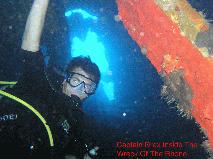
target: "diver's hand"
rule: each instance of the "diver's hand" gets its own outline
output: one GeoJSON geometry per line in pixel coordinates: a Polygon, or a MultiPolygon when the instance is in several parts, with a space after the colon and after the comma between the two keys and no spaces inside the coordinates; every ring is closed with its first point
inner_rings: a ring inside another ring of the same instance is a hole
{"type": "Polygon", "coordinates": [[[98,148],[100,147],[96,146],[88,152],[90,153],[89,154],[92,156],[97,156],[98,153],[96,152],[100,149],[98,148]]]}
{"type": "Polygon", "coordinates": [[[22,44],[21,48],[28,51],[35,52],[39,50],[40,41],[41,35],[41,31],[42,33],[46,13],[49,2],[49,0],[34,0],[32,7],[28,16],[25,28],[23,37],[22,44]]]}
{"type": "Polygon", "coordinates": [[[98,146],[95,147],[89,151],[90,152],[84,155],[84,159],[93,159],[89,156],[97,156],[98,153],[97,152],[99,148],[98,146]]]}

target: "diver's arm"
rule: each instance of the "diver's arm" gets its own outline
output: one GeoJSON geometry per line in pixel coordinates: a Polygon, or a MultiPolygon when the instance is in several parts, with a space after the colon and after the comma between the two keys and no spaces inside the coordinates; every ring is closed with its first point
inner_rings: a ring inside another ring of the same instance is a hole
{"type": "Polygon", "coordinates": [[[27,20],[24,33],[23,35],[22,44],[21,48],[24,50],[33,52],[37,52],[39,49],[41,35],[43,28],[46,13],[49,1],[50,0],[35,0],[32,7],[27,19],[27,20]]]}

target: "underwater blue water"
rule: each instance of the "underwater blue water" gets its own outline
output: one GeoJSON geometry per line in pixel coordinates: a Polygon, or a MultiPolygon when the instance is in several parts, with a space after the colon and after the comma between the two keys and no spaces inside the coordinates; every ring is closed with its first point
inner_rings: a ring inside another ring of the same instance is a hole
{"type": "MultiPolygon", "coordinates": [[[[71,37],[76,36],[81,36],[82,39],[88,39],[85,32],[88,28],[96,33],[105,48],[105,54],[104,59],[106,59],[108,63],[108,67],[111,72],[110,76],[104,73],[102,78],[106,78],[114,84],[114,100],[108,100],[106,91],[104,93],[104,86],[100,85],[97,93],[94,98],[90,98],[85,104],[84,108],[88,113],[93,115],[96,119],[106,123],[117,130],[121,135],[127,137],[127,140],[134,140],[175,141],[192,141],[200,143],[202,139],[202,135],[199,129],[193,120],[187,120],[178,115],[176,108],[170,109],[176,105],[174,104],[168,105],[160,96],[160,91],[163,81],[157,73],[155,69],[142,53],[140,49],[137,45],[130,37],[120,21],[116,21],[117,10],[115,1],[97,1],[94,4],[84,3],[85,1],[70,3],[69,8],[75,9],[75,6],[71,5],[76,3],[77,9],[80,5],[82,10],[83,9],[98,17],[98,21],[92,22],[77,15],[68,20],[71,29],[71,37]],[[84,30],[82,35],[81,28],[84,24],[84,30]],[[81,19],[76,21],[75,18],[81,19]]],[[[212,1],[204,1],[190,0],[191,5],[199,11],[202,11],[210,21],[213,16],[212,1]]],[[[191,157],[195,156],[199,158],[203,158],[205,153],[200,149],[196,150],[186,150],[191,152],[191,157]]],[[[100,67],[104,65],[104,63],[100,62],[100,67]]],[[[74,46],[75,42],[72,43],[74,46]]]]}
{"type": "MultiPolygon", "coordinates": [[[[115,0],[95,0],[91,1],[85,0],[60,1],[54,0],[47,15],[47,21],[45,25],[44,35],[42,39],[42,44],[46,46],[51,58],[50,62],[64,67],[71,58],[80,55],[90,56],[93,61],[99,65],[102,75],[102,80],[96,93],[84,103],[84,110],[91,115],[97,120],[113,128],[117,131],[117,138],[125,138],[129,140],[141,140],[168,141],[175,140],[201,142],[202,135],[193,120],[187,120],[179,116],[175,108],[171,109],[175,104],[168,105],[160,96],[160,91],[163,81],[148,59],[142,54],[140,49],[128,34],[121,21],[116,20],[118,12],[115,0]]],[[[1,35],[0,46],[1,50],[0,67],[0,74],[1,80],[17,80],[21,70],[19,67],[19,57],[16,53],[19,49],[26,18],[32,1],[19,1],[10,0],[1,2],[0,6],[1,20],[1,35]]],[[[189,0],[192,6],[205,14],[207,19],[211,21],[213,17],[213,0],[189,0]]],[[[201,148],[195,151],[191,150],[191,154],[199,157],[205,154],[201,148]]],[[[110,136],[105,139],[113,140],[110,136]]]]}

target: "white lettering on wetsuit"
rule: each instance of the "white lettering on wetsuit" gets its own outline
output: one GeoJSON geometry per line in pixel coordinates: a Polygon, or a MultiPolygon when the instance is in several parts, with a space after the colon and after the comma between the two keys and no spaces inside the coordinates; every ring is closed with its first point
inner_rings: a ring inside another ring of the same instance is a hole
{"type": "Polygon", "coordinates": [[[0,122],[5,121],[12,120],[16,120],[18,116],[17,114],[3,114],[5,115],[0,115],[0,122]]]}

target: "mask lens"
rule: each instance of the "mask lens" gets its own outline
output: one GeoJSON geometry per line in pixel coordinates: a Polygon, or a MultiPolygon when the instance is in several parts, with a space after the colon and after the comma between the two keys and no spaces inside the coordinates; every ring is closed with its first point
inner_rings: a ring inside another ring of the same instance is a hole
{"type": "Polygon", "coordinates": [[[96,88],[96,84],[94,83],[90,84],[89,86],[89,84],[85,84],[85,89],[87,94],[93,94],[95,92],[96,88]]]}
{"type": "Polygon", "coordinates": [[[82,81],[75,77],[71,77],[69,82],[71,86],[75,87],[81,84],[82,82],[82,81]]]}

